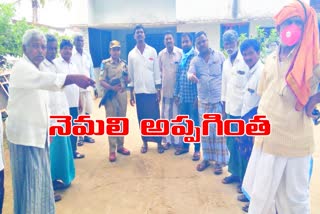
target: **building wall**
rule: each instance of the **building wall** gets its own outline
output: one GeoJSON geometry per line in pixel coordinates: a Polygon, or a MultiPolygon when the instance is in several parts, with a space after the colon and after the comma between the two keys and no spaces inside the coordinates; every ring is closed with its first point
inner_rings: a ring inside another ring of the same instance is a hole
{"type": "Polygon", "coordinates": [[[202,24],[197,23],[195,24],[188,24],[178,25],[177,28],[177,32],[196,32],[203,31],[207,34],[209,42],[209,46],[213,48],[214,49],[220,49],[219,46],[220,29],[220,25],[216,23],[200,23],[202,24]]]}
{"type": "Polygon", "coordinates": [[[112,24],[137,23],[163,23],[174,22],[176,19],[176,5],[175,1],[171,0],[137,0],[133,1],[119,0],[116,1],[112,0],[91,0],[89,6],[89,26],[95,26],[112,24]]]}
{"type": "Polygon", "coordinates": [[[65,34],[71,36],[73,40],[73,37],[78,34],[82,35],[84,40],[84,50],[88,52],[89,52],[89,41],[88,28],[86,27],[72,27],[67,29],[67,33],[66,31],[65,34]]]}
{"type": "MultiPolygon", "coordinates": [[[[120,29],[116,30],[112,30],[112,39],[114,39],[120,41],[121,45],[121,58],[127,60],[127,58],[129,51],[134,47],[130,46],[133,43],[135,43],[134,40],[132,33],[133,35],[133,29],[120,29]],[[127,36],[130,38],[131,42],[130,44],[127,43],[127,36]]],[[[158,28],[147,28],[145,29],[146,37],[146,41],[148,41],[148,38],[152,36],[154,34],[163,34],[167,31],[170,31],[174,33],[176,32],[176,27],[160,27],[158,28]]],[[[162,35],[161,38],[156,42],[161,44],[163,44],[163,40],[162,35]]],[[[151,45],[152,46],[153,45],[149,43],[149,45],[151,45]]]]}
{"type": "MultiPolygon", "coordinates": [[[[210,22],[212,23],[201,23],[185,24],[181,24],[177,25],[177,32],[192,32],[205,31],[207,34],[209,42],[210,47],[214,49],[220,50],[220,23],[214,22],[210,22]]],[[[268,19],[258,20],[254,20],[250,21],[249,26],[249,35],[254,37],[257,33],[256,28],[257,26],[266,27],[270,27],[274,26],[274,21],[270,18],[268,19]]],[[[224,22],[222,23],[226,23],[228,22],[224,22]]]]}
{"type": "Polygon", "coordinates": [[[132,30],[126,29],[124,30],[113,30],[112,33],[112,38],[113,40],[117,40],[120,41],[121,45],[121,58],[127,60],[127,48],[126,39],[126,35],[132,33],[132,30]]]}

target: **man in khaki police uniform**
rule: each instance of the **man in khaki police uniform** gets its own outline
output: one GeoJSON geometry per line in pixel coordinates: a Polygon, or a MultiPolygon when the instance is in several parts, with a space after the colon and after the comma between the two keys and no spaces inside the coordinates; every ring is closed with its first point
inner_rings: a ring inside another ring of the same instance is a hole
{"type": "MultiPolygon", "coordinates": [[[[107,117],[126,117],[127,102],[127,98],[126,85],[129,82],[127,74],[127,66],[125,61],[120,58],[120,51],[121,47],[119,41],[114,40],[110,42],[109,50],[110,58],[102,61],[102,64],[100,76],[100,83],[105,91],[105,95],[102,99],[103,102],[101,104],[105,106],[106,114],[107,117]]],[[[112,162],[116,161],[116,151],[121,154],[126,155],[130,155],[130,151],[123,147],[124,141],[124,137],[115,137],[109,136],[109,161],[112,162]]]]}

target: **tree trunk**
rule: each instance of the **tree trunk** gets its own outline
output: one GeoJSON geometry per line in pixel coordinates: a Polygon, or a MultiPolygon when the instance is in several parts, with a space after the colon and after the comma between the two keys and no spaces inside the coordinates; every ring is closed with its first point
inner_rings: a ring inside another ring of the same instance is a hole
{"type": "Polygon", "coordinates": [[[38,0],[32,0],[32,9],[33,13],[32,20],[33,24],[39,23],[38,22],[38,12],[39,4],[38,0]]]}

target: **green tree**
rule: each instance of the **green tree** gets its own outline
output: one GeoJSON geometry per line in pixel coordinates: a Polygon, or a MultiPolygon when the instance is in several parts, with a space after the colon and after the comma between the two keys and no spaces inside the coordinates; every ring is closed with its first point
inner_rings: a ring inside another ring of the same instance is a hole
{"type": "Polygon", "coordinates": [[[21,56],[22,54],[22,37],[23,35],[26,30],[32,28],[32,26],[25,21],[27,20],[22,20],[14,22],[12,22],[12,19],[14,15],[15,11],[13,4],[0,4],[0,56],[3,56],[8,54],[10,55],[17,56],[21,56]]]}
{"type": "MultiPolygon", "coordinates": [[[[26,20],[12,21],[15,13],[15,9],[13,4],[0,4],[0,67],[6,66],[4,56],[8,55],[15,56],[22,56],[23,52],[22,47],[22,37],[26,30],[33,28],[38,28],[44,33],[48,33],[50,29],[43,27],[39,27],[32,25],[28,24],[26,20]]],[[[56,38],[60,42],[63,38],[70,39],[69,37],[55,33],[56,38]]]]}
{"type": "MultiPolygon", "coordinates": [[[[279,37],[277,32],[275,28],[271,30],[269,35],[268,36],[264,29],[259,26],[256,27],[257,32],[256,36],[250,38],[258,40],[260,42],[261,48],[260,56],[263,62],[268,53],[268,45],[274,42],[278,42],[279,41],[279,37]]],[[[246,34],[241,34],[239,38],[239,43],[241,44],[244,40],[248,38],[246,34]]]]}

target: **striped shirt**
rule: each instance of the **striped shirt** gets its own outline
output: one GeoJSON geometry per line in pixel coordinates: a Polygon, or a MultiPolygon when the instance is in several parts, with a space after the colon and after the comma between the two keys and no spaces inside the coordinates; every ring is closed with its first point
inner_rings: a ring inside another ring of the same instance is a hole
{"type": "Polygon", "coordinates": [[[187,77],[187,73],[189,69],[190,63],[196,54],[195,50],[193,48],[187,53],[183,53],[183,57],[181,58],[188,57],[185,64],[180,63],[178,70],[176,74],[176,81],[174,93],[174,96],[179,97],[180,102],[183,103],[193,103],[194,101],[197,97],[197,88],[196,84],[189,81],[187,77]],[[186,55],[189,53],[189,55],[187,56],[186,55]]]}

